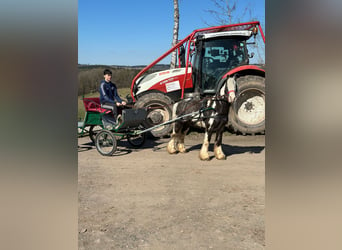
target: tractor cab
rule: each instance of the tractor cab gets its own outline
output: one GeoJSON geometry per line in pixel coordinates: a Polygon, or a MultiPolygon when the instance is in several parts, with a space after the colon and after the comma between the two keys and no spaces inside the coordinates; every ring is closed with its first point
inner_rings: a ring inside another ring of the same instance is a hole
{"type": "Polygon", "coordinates": [[[252,35],[252,31],[244,30],[242,31],[231,31],[203,34],[199,34],[195,39],[195,53],[194,53],[192,66],[193,66],[192,78],[195,89],[199,91],[203,95],[211,95],[215,94],[219,86],[223,76],[230,70],[239,66],[246,65],[249,63],[249,57],[246,42],[252,35]]]}

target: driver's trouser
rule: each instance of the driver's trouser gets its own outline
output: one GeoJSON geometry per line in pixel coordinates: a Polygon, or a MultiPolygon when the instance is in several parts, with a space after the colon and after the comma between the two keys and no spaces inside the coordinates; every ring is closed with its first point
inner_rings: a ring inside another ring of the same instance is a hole
{"type": "Polygon", "coordinates": [[[103,108],[112,110],[112,113],[115,120],[116,122],[117,116],[117,107],[115,103],[112,103],[106,102],[102,104],[101,105],[102,109],[103,108]]]}

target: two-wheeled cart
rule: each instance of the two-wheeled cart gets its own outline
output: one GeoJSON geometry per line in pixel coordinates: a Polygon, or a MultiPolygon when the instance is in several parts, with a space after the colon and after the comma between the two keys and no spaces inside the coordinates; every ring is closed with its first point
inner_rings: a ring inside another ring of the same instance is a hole
{"type": "Polygon", "coordinates": [[[175,122],[175,121],[189,117],[193,117],[202,113],[204,109],[194,112],[183,115],[170,120],[152,127],[145,129],[142,124],[147,116],[147,108],[140,108],[134,109],[123,109],[122,114],[118,117],[118,121],[114,121],[110,114],[102,116],[102,122],[104,127],[102,130],[98,131],[95,140],[95,145],[97,150],[101,155],[106,156],[112,156],[117,149],[117,141],[123,139],[127,139],[128,143],[132,146],[136,148],[141,147],[144,143],[146,139],[146,132],[150,131],[162,126],[175,122]]]}

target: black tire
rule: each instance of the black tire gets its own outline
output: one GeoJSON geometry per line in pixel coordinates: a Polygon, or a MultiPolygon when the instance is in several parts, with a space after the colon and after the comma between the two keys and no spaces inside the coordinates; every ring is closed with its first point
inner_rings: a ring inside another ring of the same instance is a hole
{"type": "Polygon", "coordinates": [[[146,134],[144,133],[140,133],[142,134],[134,135],[127,135],[127,140],[130,145],[135,148],[139,148],[140,147],[145,143],[146,139],[146,134]]]}
{"type": "MultiPolygon", "coordinates": [[[[139,98],[135,104],[135,107],[140,108],[148,108],[147,112],[147,116],[145,120],[142,124],[145,128],[150,128],[167,121],[172,119],[172,100],[167,96],[163,94],[159,93],[150,93],[146,94],[139,98]]],[[[150,132],[154,137],[162,137],[170,134],[172,128],[172,124],[168,124],[155,129],[150,132]]]]}
{"type": "Polygon", "coordinates": [[[246,75],[248,76],[243,76],[237,79],[237,95],[235,100],[231,106],[229,114],[229,124],[233,129],[235,133],[240,133],[244,135],[250,134],[254,135],[258,133],[265,134],[265,78],[260,76],[246,75]]]}
{"type": "Polygon", "coordinates": [[[116,151],[117,147],[117,141],[114,135],[111,131],[107,130],[103,130],[96,134],[95,145],[97,150],[101,155],[106,156],[111,156],[116,151]]]}
{"type": "Polygon", "coordinates": [[[95,141],[97,133],[103,129],[103,126],[97,125],[91,125],[89,131],[89,136],[92,142],[95,144],[95,141]]]}

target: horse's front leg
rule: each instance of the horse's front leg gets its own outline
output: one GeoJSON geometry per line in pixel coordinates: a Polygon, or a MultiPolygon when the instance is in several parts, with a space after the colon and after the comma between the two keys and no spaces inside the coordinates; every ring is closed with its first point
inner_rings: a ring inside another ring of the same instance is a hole
{"type": "Polygon", "coordinates": [[[212,133],[209,133],[207,129],[204,136],[204,140],[200,151],[199,158],[202,160],[208,160],[210,159],[208,151],[209,146],[212,133]]]}
{"type": "Polygon", "coordinates": [[[227,159],[226,158],[226,156],[222,150],[222,138],[224,130],[224,124],[221,128],[216,131],[216,136],[214,146],[214,152],[216,159],[221,160],[227,159]]]}

